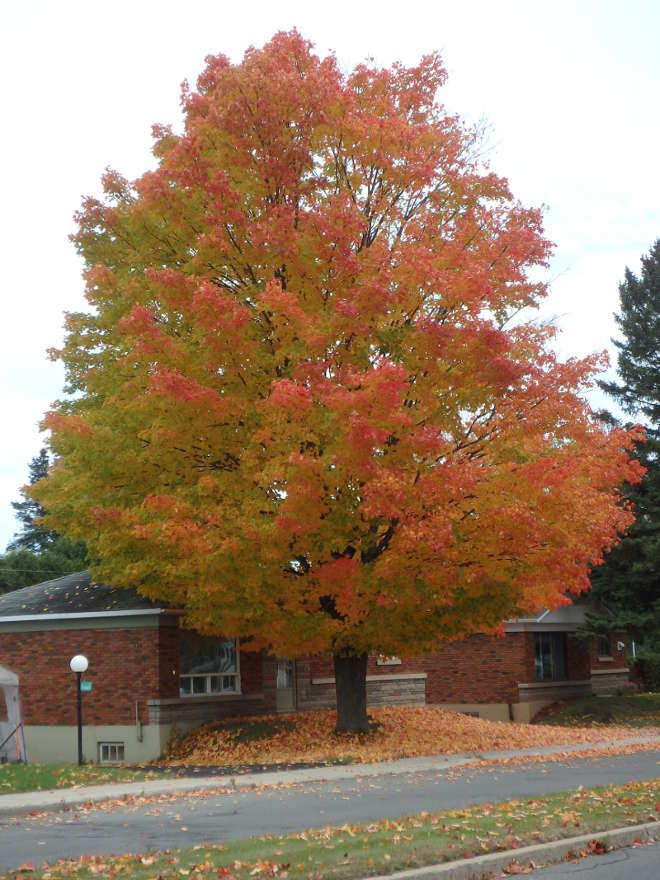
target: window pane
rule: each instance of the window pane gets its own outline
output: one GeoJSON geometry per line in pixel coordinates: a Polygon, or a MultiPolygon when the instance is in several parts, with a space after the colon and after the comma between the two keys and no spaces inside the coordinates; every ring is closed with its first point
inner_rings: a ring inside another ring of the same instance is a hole
{"type": "Polygon", "coordinates": [[[192,691],[191,690],[192,685],[191,684],[191,679],[183,676],[180,680],[180,695],[190,695],[192,691]]]}
{"type": "Polygon", "coordinates": [[[279,659],[277,662],[277,681],[276,685],[278,689],[293,688],[293,662],[286,659],[279,659]]]}
{"type": "Polygon", "coordinates": [[[536,679],[540,681],[557,680],[565,680],[567,676],[566,643],[566,633],[544,633],[534,633],[535,645],[535,669],[536,679]]]}
{"type": "Polygon", "coordinates": [[[193,694],[201,694],[206,693],[206,676],[194,676],[192,679],[192,690],[193,694]]]}
{"type": "Polygon", "coordinates": [[[181,674],[207,674],[237,672],[236,645],[234,639],[221,639],[205,637],[189,632],[182,632],[180,643],[181,658],[180,665],[181,674]]]}

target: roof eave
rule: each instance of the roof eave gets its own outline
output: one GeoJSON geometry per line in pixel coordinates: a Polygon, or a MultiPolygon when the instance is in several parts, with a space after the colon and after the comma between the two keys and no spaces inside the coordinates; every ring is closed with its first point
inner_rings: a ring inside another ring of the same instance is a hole
{"type": "Polygon", "coordinates": [[[77,620],[84,619],[102,619],[122,617],[148,616],[177,614],[182,613],[175,610],[163,608],[120,610],[96,612],[76,612],[44,614],[13,615],[0,617],[0,624],[11,623],[46,621],[77,620]]]}

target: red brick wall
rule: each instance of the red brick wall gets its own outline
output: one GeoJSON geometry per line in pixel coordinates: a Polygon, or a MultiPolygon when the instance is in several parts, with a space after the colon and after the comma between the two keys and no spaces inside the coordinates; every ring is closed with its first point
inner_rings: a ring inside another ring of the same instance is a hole
{"type": "Polygon", "coordinates": [[[589,643],[585,643],[568,634],[567,637],[567,671],[568,679],[572,681],[587,680],[590,678],[591,670],[589,643]]]}
{"type": "MultiPolygon", "coordinates": [[[[179,693],[179,670],[180,660],[179,637],[179,628],[175,625],[162,626],[158,631],[158,646],[157,650],[158,662],[158,693],[154,695],[147,695],[148,698],[165,697],[177,697],[179,693]]],[[[146,714],[141,720],[146,723],[146,714]]]]}
{"type": "Polygon", "coordinates": [[[625,634],[621,632],[610,633],[610,652],[611,660],[599,660],[598,649],[598,640],[594,639],[589,646],[590,668],[594,669],[627,668],[627,647],[625,634]],[[623,648],[619,650],[617,646],[618,641],[623,644],[623,648]]]}
{"type": "MultiPolygon", "coordinates": [[[[465,640],[451,643],[442,651],[415,658],[403,658],[400,665],[377,665],[377,655],[369,656],[367,675],[395,675],[399,673],[425,672],[427,676],[426,685],[426,703],[518,702],[518,683],[534,681],[534,646],[532,633],[509,633],[499,638],[476,634],[465,640]]],[[[316,656],[308,658],[312,678],[332,677],[334,673],[331,656],[316,656]]]]}
{"type": "Polygon", "coordinates": [[[243,694],[252,693],[262,693],[263,689],[262,656],[261,652],[240,650],[240,668],[241,690],[243,694]]]}
{"type": "Polygon", "coordinates": [[[518,701],[518,683],[533,679],[533,643],[530,648],[528,633],[509,633],[499,638],[476,634],[463,641],[452,642],[441,652],[421,658],[415,662],[427,673],[426,695],[428,703],[506,703],[518,701]]]}
{"type": "MultiPolygon", "coordinates": [[[[158,628],[58,630],[0,633],[0,664],[19,675],[23,715],[25,724],[76,725],[76,678],[69,668],[69,661],[74,654],[83,653],[91,663],[83,678],[92,682],[92,693],[83,695],[83,719],[86,724],[133,724],[135,720],[135,701],[139,702],[140,720],[148,724],[146,700],[179,697],[179,630],[175,624],[158,628]]],[[[263,689],[263,657],[259,652],[241,652],[240,663],[242,693],[261,693],[263,689]]]]}
{"type": "Polygon", "coordinates": [[[146,628],[130,629],[94,629],[5,632],[0,633],[0,664],[18,674],[24,722],[29,725],[76,725],[76,675],[69,670],[69,661],[74,654],[81,653],[89,659],[89,668],[82,678],[92,682],[93,692],[83,695],[83,719],[86,724],[131,724],[135,722],[135,702],[139,700],[141,719],[146,722],[146,698],[169,697],[178,695],[178,677],[172,674],[173,668],[178,668],[178,635],[176,627],[146,628]]]}

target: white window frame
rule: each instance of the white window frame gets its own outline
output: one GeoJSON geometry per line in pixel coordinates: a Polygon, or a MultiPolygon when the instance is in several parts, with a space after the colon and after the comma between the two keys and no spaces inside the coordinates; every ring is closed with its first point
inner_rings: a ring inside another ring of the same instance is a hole
{"type": "Polygon", "coordinates": [[[125,762],[125,755],[126,751],[124,742],[113,742],[106,741],[98,743],[99,764],[119,764],[125,762]],[[115,756],[114,758],[109,757],[110,749],[115,749],[115,755],[120,748],[122,753],[121,757],[115,756]],[[107,754],[104,758],[104,750],[107,750],[107,754]]]}
{"type": "Polygon", "coordinates": [[[233,639],[235,648],[236,662],[236,672],[228,673],[221,672],[199,673],[191,673],[179,674],[179,696],[183,699],[188,699],[198,697],[210,697],[228,695],[241,695],[240,655],[238,639],[233,639]],[[192,687],[192,680],[190,693],[183,693],[181,687],[181,682],[185,679],[201,679],[205,679],[205,689],[201,692],[193,692],[192,687]],[[222,690],[211,690],[211,679],[218,677],[222,679],[230,677],[234,680],[235,689],[224,689],[224,680],[222,690]]]}

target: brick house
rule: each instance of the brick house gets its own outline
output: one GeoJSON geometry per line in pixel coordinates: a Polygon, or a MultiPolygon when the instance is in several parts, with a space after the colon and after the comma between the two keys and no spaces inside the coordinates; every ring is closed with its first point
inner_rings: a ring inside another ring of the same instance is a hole
{"type": "MultiPolygon", "coordinates": [[[[68,666],[72,656],[82,652],[90,662],[85,678],[92,690],[83,697],[84,755],[89,760],[136,762],[160,755],[175,727],[180,731],[219,717],[312,709],[334,705],[334,681],[331,657],[315,656],[291,661],[249,651],[232,639],[206,639],[180,626],[181,613],[150,602],[132,591],[95,584],[85,571],[0,596],[0,664],[18,676],[29,759],[67,762],[75,759],[76,681],[68,666]]],[[[502,639],[479,634],[447,646],[443,651],[416,658],[370,657],[367,682],[368,704],[434,704],[495,719],[528,721],[545,705],[567,697],[612,691],[628,681],[625,638],[586,646],[571,635],[584,617],[585,605],[574,605],[533,618],[509,621],[502,639]]]]}

